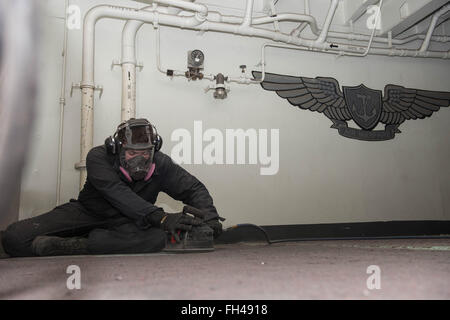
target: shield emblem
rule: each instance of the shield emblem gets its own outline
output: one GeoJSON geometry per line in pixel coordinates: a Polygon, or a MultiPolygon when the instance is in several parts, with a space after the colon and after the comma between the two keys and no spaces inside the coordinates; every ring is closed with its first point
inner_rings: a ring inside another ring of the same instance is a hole
{"type": "Polygon", "coordinates": [[[382,107],[382,91],[370,89],[361,84],[360,86],[354,87],[343,87],[343,90],[346,103],[355,123],[365,130],[372,130],[378,123],[381,115],[382,107]]]}

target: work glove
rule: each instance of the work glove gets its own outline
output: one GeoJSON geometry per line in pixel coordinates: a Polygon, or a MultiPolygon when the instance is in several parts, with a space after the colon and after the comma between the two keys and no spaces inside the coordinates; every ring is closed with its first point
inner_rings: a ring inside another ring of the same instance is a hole
{"type": "Polygon", "coordinates": [[[178,231],[184,230],[187,231],[191,230],[193,225],[194,226],[200,225],[204,222],[201,219],[188,215],[182,212],[178,213],[166,213],[161,207],[159,209],[151,213],[144,216],[139,220],[136,223],[139,228],[144,230],[153,227],[160,228],[174,236],[174,238],[179,239],[177,230],[178,231]]]}
{"type": "Polygon", "coordinates": [[[216,219],[210,220],[206,222],[205,223],[213,230],[214,234],[214,238],[215,238],[219,237],[223,230],[222,229],[222,225],[217,217],[216,219]]]}
{"type": "Polygon", "coordinates": [[[199,226],[204,222],[200,219],[195,217],[190,216],[183,212],[178,213],[174,213],[168,214],[166,213],[160,222],[160,228],[166,231],[174,237],[177,242],[181,242],[177,231],[181,230],[186,231],[190,231],[193,226],[199,226]]]}
{"type": "Polygon", "coordinates": [[[217,213],[206,210],[198,209],[194,207],[188,205],[183,207],[183,213],[188,214],[190,214],[197,218],[201,219],[203,223],[204,223],[212,229],[214,233],[214,238],[215,238],[219,237],[222,232],[222,225],[220,221],[224,221],[226,219],[217,215],[217,213]]]}

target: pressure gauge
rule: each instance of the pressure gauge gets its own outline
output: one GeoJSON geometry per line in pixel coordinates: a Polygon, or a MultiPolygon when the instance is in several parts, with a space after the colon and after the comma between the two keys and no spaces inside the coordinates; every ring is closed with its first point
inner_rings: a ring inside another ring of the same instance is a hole
{"type": "Polygon", "coordinates": [[[188,68],[194,68],[198,69],[203,68],[204,56],[203,52],[201,50],[195,49],[197,50],[188,51],[188,68]]]}

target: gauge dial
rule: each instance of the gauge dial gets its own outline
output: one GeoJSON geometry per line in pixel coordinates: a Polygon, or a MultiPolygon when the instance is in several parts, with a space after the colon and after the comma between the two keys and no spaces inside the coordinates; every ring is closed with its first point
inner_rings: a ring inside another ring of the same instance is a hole
{"type": "Polygon", "coordinates": [[[203,64],[204,59],[204,55],[202,51],[198,50],[193,50],[191,53],[191,61],[192,61],[194,65],[199,66],[203,64]]]}

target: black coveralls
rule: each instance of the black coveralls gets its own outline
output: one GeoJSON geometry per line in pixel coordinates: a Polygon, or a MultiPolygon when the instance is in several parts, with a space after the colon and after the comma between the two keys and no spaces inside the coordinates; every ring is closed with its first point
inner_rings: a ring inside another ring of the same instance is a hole
{"type": "Polygon", "coordinates": [[[163,191],[173,198],[191,206],[201,209],[205,209],[209,216],[218,216],[211,197],[204,185],[197,179],[181,167],[173,162],[170,157],[161,152],[156,152],[154,157],[155,169],[150,179],[146,181],[129,182],[119,169],[119,161],[118,156],[107,154],[105,146],[99,146],[90,150],[86,158],[87,180],[77,199],[59,206],[47,213],[11,224],[3,233],[1,238],[5,251],[12,256],[34,256],[30,245],[36,236],[45,235],[70,236],[88,236],[88,251],[93,254],[128,253],[145,253],[158,251],[164,248],[167,234],[159,228],[143,222],[143,216],[162,209],[154,205],[159,192],[163,191]]]}

